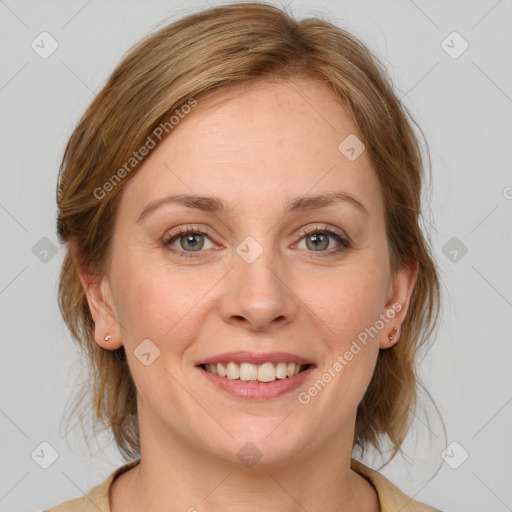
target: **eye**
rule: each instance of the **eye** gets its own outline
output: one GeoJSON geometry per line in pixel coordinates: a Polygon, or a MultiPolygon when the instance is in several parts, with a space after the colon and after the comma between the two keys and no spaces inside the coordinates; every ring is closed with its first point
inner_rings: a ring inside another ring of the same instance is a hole
{"type": "Polygon", "coordinates": [[[340,233],[330,229],[323,229],[316,227],[311,227],[303,230],[300,234],[302,238],[299,244],[303,241],[305,242],[305,248],[311,250],[308,252],[317,252],[322,253],[322,256],[330,255],[339,253],[351,247],[349,240],[340,233]],[[331,247],[337,243],[339,243],[338,247],[331,247]]]}
{"type": "Polygon", "coordinates": [[[177,232],[172,234],[163,241],[165,247],[174,246],[176,252],[178,252],[180,257],[198,257],[195,255],[186,253],[202,252],[202,249],[210,249],[215,247],[209,238],[208,230],[203,228],[199,229],[192,226],[181,227],[177,232]],[[208,241],[212,245],[208,246],[208,241]]]}
{"type": "MultiPolygon", "coordinates": [[[[170,234],[163,242],[164,247],[168,247],[172,252],[177,253],[178,257],[193,258],[197,258],[202,256],[206,249],[216,249],[220,248],[210,240],[214,238],[207,228],[201,228],[193,226],[185,226],[170,234]]],[[[319,253],[307,255],[310,257],[335,255],[342,252],[351,247],[351,243],[343,234],[332,229],[323,229],[316,226],[310,226],[299,233],[299,246],[304,240],[306,253],[319,253]]],[[[305,247],[297,247],[301,250],[305,247]]]]}

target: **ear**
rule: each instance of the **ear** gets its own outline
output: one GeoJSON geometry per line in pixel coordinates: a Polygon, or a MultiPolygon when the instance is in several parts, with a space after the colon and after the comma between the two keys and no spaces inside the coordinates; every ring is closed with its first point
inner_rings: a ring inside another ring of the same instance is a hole
{"type": "Polygon", "coordinates": [[[100,278],[92,275],[85,270],[80,262],[75,249],[70,247],[70,251],[74,262],[76,270],[85,291],[90,311],[94,321],[94,337],[97,344],[102,348],[109,350],[113,350],[118,348],[123,345],[120,330],[115,311],[110,285],[106,275],[100,278]],[[110,334],[110,338],[107,342],[104,337],[110,334]]]}
{"type": "Polygon", "coordinates": [[[397,270],[391,278],[388,293],[388,298],[386,302],[384,311],[387,321],[384,328],[381,330],[379,348],[384,349],[392,347],[398,342],[401,332],[401,327],[405,320],[409,307],[411,297],[417,279],[419,266],[417,260],[414,260],[397,270]],[[389,339],[390,334],[394,339],[389,339]]]}

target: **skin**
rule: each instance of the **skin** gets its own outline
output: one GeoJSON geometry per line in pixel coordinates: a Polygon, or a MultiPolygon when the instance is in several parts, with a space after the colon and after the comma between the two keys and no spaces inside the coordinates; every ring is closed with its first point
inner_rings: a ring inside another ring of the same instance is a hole
{"type": "Polygon", "coordinates": [[[369,384],[380,349],[390,349],[389,334],[403,323],[418,269],[406,267],[391,275],[384,219],[384,204],[379,182],[365,151],[352,163],[338,149],[340,142],[355,131],[344,109],[325,85],[304,78],[283,82],[265,82],[202,101],[149,156],[134,177],[124,186],[116,220],[109,268],[101,280],[80,273],[94,320],[96,344],[108,351],[124,345],[137,390],[142,463],[116,478],[110,492],[111,511],[203,510],[334,511],[380,511],[376,490],[350,467],[357,407],[369,384]],[[194,365],[199,359],[234,350],[261,352],[286,351],[314,360],[316,367],[302,388],[273,399],[256,401],[232,397],[211,384],[194,365]],[[403,308],[306,406],[298,402],[296,394],[312,385],[350,346],[354,338],[398,302],[403,308]],[[215,214],[168,204],[136,222],[148,202],[177,193],[220,196],[233,210],[215,214]],[[328,193],[336,189],[351,193],[366,207],[366,216],[348,202],[308,211],[285,214],[287,202],[298,196],[328,193]],[[349,237],[353,247],[344,249],[334,238],[316,250],[310,236],[299,233],[304,226],[323,228],[327,225],[349,237]],[[180,227],[193,224],[194,229],[208,227],[213,237],[196,235],[204,245],[200,254],[187,245],[187,234],[165,248],[163,240],[180,227]],[[143,339],[149,339],[160,349],[160,356],[146,367],[133,354],[143,339]],[[248,263],[235,252],[238,245],[250,235],[264,250],[254,262],[248,263]],[[249,441],[262,453],[258,463],[250,468],[241,463],[236,453],[249,441]],[[322,251],[341,248],[339,253],[323,257],[322,251]],[[179,251],[199,257],[179,257],[179,251]]]}

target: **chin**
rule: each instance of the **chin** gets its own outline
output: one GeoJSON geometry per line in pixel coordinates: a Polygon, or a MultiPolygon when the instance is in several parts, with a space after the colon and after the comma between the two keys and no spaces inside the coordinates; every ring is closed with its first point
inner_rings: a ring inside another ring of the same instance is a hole
{"type": "Polygon", "coordinates": [[[313,442],[312,430],[305,425],[302,435],[299,426],[295,422],[292,429],[290,428],[292,420],[290,414],[290,419],[286,419],[287,412],[279,417],[258,418],[250,415],[246,419],[224,424],[233,437],[223,436],[223,441],[215,447],[211,447],[212,451],[217,452],[218,456],[232,462],[250,467],[256,465],[272,465],[286,463],[313,442]]]}

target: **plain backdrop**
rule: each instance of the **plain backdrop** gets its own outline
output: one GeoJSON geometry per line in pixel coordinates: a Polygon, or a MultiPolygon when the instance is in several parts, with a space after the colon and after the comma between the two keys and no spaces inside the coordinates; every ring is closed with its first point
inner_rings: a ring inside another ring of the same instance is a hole
{"type": "MultiPolygon", "coordinates": [[[[448,1],[348,1],[294,0],[287,9],[299,17],[321,15],[362,38],[386,65],[398,94],[425,133],[432,154],[432,194],[428,199],[425,217],[443,282],[443,313],[434,347],[421,362],[420,375],[438,409],[426,398],[406,444],[405,451],[380,471],[410,496],[448,512],[500,512],[512,509],[512,436],[512,338],[512,235],[512,4],[510,0],[448,1]]],[[[0,221],[2,232],[0,279],[1,344],[0,447],[0,511],[38,511],[84,494],[124,463],[108,436],[99,437],[90,454],[79,426],[66,433],[62,418],[83,371],[79,355],[61,318],[56,296],[57,278],[64,251],[57,242],[55,191],[58,168],[65,144],[79,118],[126,51],[144,35],[180,17],[220,1],[105,1],[95,0],[41,1],[0,0],[0,136],[2,185],[0,189],[0,221]],[[35,453],[55,453],[54,462],[45,470],[35,453]],[[46,52],[59,45],[46,59],[33,47],[44,36],[46,52]]],[[[377,458],[364,460],[378,469],[377,458]]]]}

